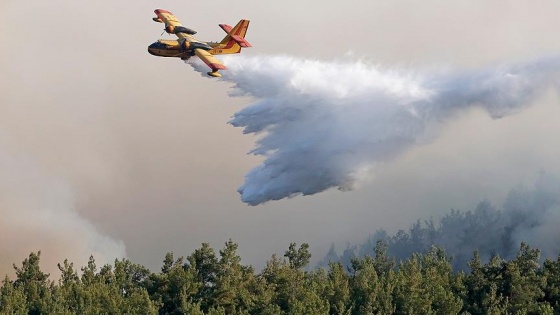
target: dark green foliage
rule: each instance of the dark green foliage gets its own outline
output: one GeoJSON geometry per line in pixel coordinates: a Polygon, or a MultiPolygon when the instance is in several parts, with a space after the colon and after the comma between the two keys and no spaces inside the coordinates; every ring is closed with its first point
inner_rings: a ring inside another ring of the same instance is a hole
{"type": "Polygon", "coordinates": [[[41,251],[37,253],[32,253],[23,261],[21,269],[14,264],[14,268],[16,273],[17,279],[13,285],[16,289],[22,289],[26,299],[27,308],[30,315],[44,313],[48,306],[52,285],[49,281],[49,275],[42,272],[39,265],[41,251]]]}
{"type": "Polygon", "coordinates": [[[470,273],[453,272],[451,260],[441,247],[431,247],[424,254],[415,253],[397,263],[388,254],[388,244],[379,240],[372,250],[375,255],[352,259],[348,269],[339,262],[330,262],[327,267],[311,271],[305,269],[310,257],[307,243],[298,247],[292,242],[282,260],[274,254],[261,272],[257,274],[251,266],[243,265],[237,251],[237,244],[229,239],[217,255],[207,243],[186,258],[175,258],[171,252],[166,255],[160,272],[154,273],[126,259],[115,260],[114,264],[98,268],[93,258],[78,272],[68,260],[58,265],[61,275],[56,284],[39,268],[40,253],[32,253],[22,263],[22,267],[15,267],[16,280],[5,278],[0,287],[0,315],[49,314],[166,314],[220,315],[227,314],[247,315],[322,314],[326,315],[403,314],[560,314],[560,257],[555,261],[547,259],[541,267],[539,263],[540,251],[522,243],[514,259],[504,260],[495,254],[485,265],[477,251],[468,264],[470,273]]]}
{"type": "Polygon", "coordinates": [[[13,282],[6,276],[2,283],[2,287],[0,290],[0,314],[4,314],[23,315],[28,314],[27,298],[25,294],[23,286],[14,286],[13,282]]]}
{"type": "Polygon", "coordinates": [[[296,243],[291,243],[288,250],[285,252],[284,257],[287,257],[291,268],[298,269],[305,267],[309,262],[311,255],[308,251],[309,245],[306,243],[302,244],[298,250],[296,250],[296,243]]]}
{"type": "Polygon", "coordinates": [[[156,274],[152,272],[146,280],[145,286],[151,298],[159,307],[159,314],[202,314],[199,304],[194,302],[194,296],[199,290],[202,285],[198,280],[194,268],[189,268],[185,265],[183,256],[174,261],[173,253],[167,253],[164,260],[161,273],[156,274]]]}

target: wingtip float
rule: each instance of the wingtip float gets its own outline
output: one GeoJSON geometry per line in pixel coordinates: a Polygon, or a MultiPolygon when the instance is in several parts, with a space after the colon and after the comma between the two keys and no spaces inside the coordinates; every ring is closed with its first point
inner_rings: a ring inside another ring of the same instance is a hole
{"type": "Polygon", "coordinates": [[[153,21],[165,24],[165,32],[176,35],[178,40],[169,40],[161,39],[155,42],[148,47],[148,52],[153,55],[161,57],[176,57],[186,61],[193,56],[200,58],[211,70],[208,75],[214,77],[222,77],[218,71],[228,69],[213,55],[241,53],[241,48],[253,47],[245,38],[246,33],[249,25],[249,20],[242,19],[233,27],[226,24],[218,24],[227,34],[220,42],[204,42],[192,37],[197,31],[182,26],[178,19],[169,11],[162,9],[156,9],[153,21]]]}

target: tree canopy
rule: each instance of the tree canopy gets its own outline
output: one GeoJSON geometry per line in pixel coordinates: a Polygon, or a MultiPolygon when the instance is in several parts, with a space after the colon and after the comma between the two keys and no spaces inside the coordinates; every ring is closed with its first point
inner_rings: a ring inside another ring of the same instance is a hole
{"type": "Polygon", "coordinates": [[[495,255],[484,264],[478,251],[474,252],[468,264],[469,272],[452,270],[452,260],[442,248],[433,246],[424,253],[414,253],[398,262],[388,254],[388,244],[379,240],[371,251],[375,254],[353,259],[347,269],[341,262],[330,261],[326,267],[313,270],[305,269],[311,257],[308,244],[290,244],[282,259],[273,254],[262,271],[256,272],[252,266],[243,265],[237,251],[237,244],[229,239],[217,254],[209,244],[204,244],[187,257],[166,254],[160,271],[152,272],[140,265],[125,259],[115,260],[113,265],[97,266],[94,257],[90,257],[88,264],[78,270],[67,260],[57,265],[62,275],[56,282],[40,269],[41,252],[32,253],[19,265],[14,265],[15,280],[5,276],[0,288],[0,314],[211,314],[215,315],[228,314],[250,315],[255,314],[342,314],[346,315],[371,314],[560,314],[560,256],[555,260],[548,259],[540,264],[540,250],[521,242],[515,258],[505,260],[495,255]]]}

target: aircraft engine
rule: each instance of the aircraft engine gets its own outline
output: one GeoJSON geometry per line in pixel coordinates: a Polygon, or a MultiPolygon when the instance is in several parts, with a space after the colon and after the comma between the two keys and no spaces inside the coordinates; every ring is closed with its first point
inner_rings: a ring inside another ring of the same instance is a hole
{"type": "Polygon", "coordinates": [[[197,33],[197,32],[191,29],[181,26],[178,26],[173,29],[174,34],[182,33],[185,33],[189,35],[193,35],[197,33]]]}
{"type": "Polygon", "coordinates": [[[175,27],[174,27],[170,25],[165,27],[165,31],[169,34],[170,34],[174,33],[175,27]]]}
{"type": "Polygon", "coordinates": [[[204,43],[198,42],[191,42],[190,45],[190,49],[194,50],[195,49],[211,50],[212,48],[212,47],[204,43]]]}
{"type": "Polygon", "coordinates": [[[180,38],[178,41],[179,46],[182,52],[184,52],[188,51],[190,47],[190,43],[184,38],[180,38]]]}

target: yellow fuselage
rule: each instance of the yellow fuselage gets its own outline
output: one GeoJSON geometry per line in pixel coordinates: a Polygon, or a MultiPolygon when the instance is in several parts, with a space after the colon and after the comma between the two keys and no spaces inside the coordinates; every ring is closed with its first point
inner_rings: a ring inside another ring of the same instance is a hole
{"type": "Polygon", "coordinates": [[[246,48],[251,46],[249,42],[244,38],[250,21],[243,19],[238,22],[234,28],[224,23],[219,25],[227,34],[220,42],[206,42],[200,41],[193,37],[196,31],[182,26],[178,19],[169,11],[162,9],[157,9],[153,12],[157,15],[152,19],[156,22],[165,24],[165,32],[176,35],[179,40],[167,40],[161,39],[148,46],[148,52],[153,55],[164,57],[176,57],[185,60],[193,56],[198,56],[212,71],[207,74],[214,77],[221,77],[218,71],[227,69],[228,68],[212,55],[240,53],[242,47],[246,48]]]}
{"type": "MultiPolygon", "coordinates": [[[[194,55],[192,51],[184,48],[180,45],[178,40],[169,40],[161,39],[156,42],[152,43],[148,48],[148,52],[153,55],[163,57],[175,57],[180,58],[185,60],[189,58],[194,55]]],[[[207,45],[208,52],[213,55],[230,54],[239,53],[241,48],[233,43],[223,44],[215,42],[199,42],[203,45],[207,45]],[[211,47],[213,49],[208,49],[211,47]]]]}
{"type": "Polygon", "coordinates": [[[155,42],[148,47],[148,52],[153,55],[163,57],[176,57],[184,59],[188,59],[192,55],[188,52],[185,52],[180,46],[177,40],[162,40],[155,42]]]}

